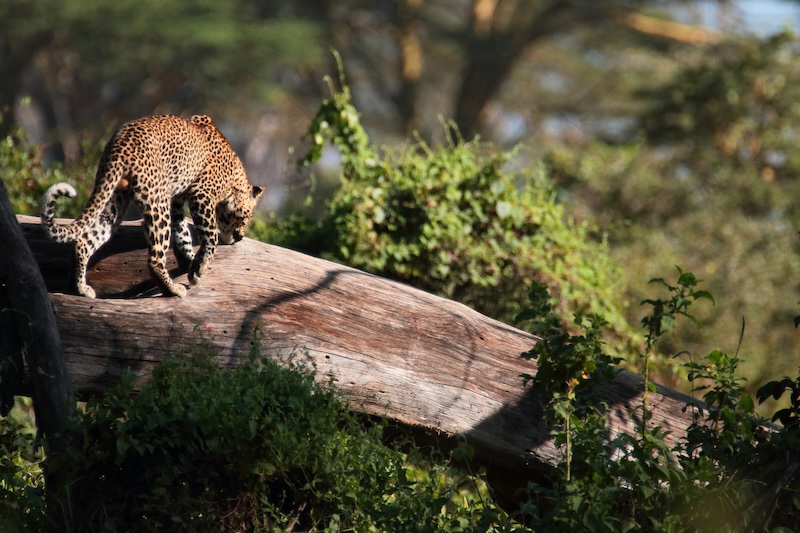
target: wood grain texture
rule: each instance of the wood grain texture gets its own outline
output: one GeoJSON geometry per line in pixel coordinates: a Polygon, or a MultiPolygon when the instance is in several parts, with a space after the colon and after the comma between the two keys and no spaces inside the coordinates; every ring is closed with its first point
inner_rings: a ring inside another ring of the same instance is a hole
{"type": "MultiPolygon", "coordinates": [[[[559,458],[541,418],[543,400],[522,384],[520,373],[536,374],[536,363],[519,358],[536,343],[536,337],[480,314],[460,304],[361,271],[249,239],[232,246],[220,246],[207,276],[182,299],[161,297],[146,268],[147,253],[142,231],[136,224],[126,224],[103,250],[87,277],[99,296],[94,300],[62,293],[68,289],[71,248],[48,241],[41,231],[38,218],[18,216],[50,289],[74,389],[83,394],[102,391],[118,383],[124,371],[134,372],[140,385],[158,361],[202,342],[213,348],[221,365],[234,366],[243,362],[257,337],[262,354],[269,357],[287,356],[294,351],[306,353],[316,363],[319,380],[333,380],[354,408],[372,415],[383,416],[412,428],[420,427],[447,435],[461,434],[476,448],[476,456],[493,471],[515,481],[517,489],[534,470],[546,469],[559,458]]],[[[638,423],[632,408],[639,404],[643,384],[638,377],[623,372],[606,391],[612,434],[635,431],[638,423]]],[[[655,411],[651,423],[672,431],[678,439],[692,420],[682,409],[691,398],[661,387],[649,400],[655,411]]],[[[174,278],[188,286],[186,275],[173,271],[174,278]]]]}

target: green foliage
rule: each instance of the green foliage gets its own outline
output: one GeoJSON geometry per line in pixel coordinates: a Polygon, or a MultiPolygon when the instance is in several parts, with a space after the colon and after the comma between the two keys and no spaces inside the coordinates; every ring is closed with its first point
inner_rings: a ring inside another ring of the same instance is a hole
{"type": "Polygon", "coordinates": [[[554,290],[554,313],[568,324],[574,311],[607,316],[609,330],[618,341],[614,348],[630,354],[638,339],[623,317],[621,301],[618,296],[619,273],[607,256],[605,244],[596,240],[590,225],[570,221],[556,201],[543,164],[519,169],[518,150],[501,151],[477,140],[465,142],[452,132],[445,146],[433,148],[420,140],[399,150],[381,152],[371,145],[346,86],[323,103],[309,129],[311,149],[301,163],[306,166],[318,160],[329,142],[341,155],[340,184],[330,199],[323,219],[312,232],[296,231],[297,225],[286,225],[290,237],[273,242],[300,246],[302,250],[410,284],[436,294],[463,302],[488,315],[510,323],[526,301],[523,287],[535,280],[554,290]],[[308,237],[297,240],[296,235],[303,233],[308,237]]]}
{"type": "MultiPolygon", "coordinates": [[[[697,299],[706,299],[714,302],[713,296],[706,290],[694,290],[700,281],[690,272],[683,272],[680,267],[676,267],[678,271],[678,279],[675,285],[671,285],[662,278],[653,278],[650,283],[662,284],[671,294],[670,299],[645,299],[640,303],[652,306],[652,312],[642,319],[642,324],[647,332],[645,336],[646,341],[643,355],[643,375],[645,388],[642,398],[642,432],[646,430],[648,415],[647,399],[650,392],[655,392],[655,385],[650,379],[651,372],[655,370],[652,358],[656,344],[665,335],[675,328],[677,316],[683,316],[696,323],[696,318],[687,311],[697,299]]],[[[690,371],[689,381],[694,381],[694,375],[690,371]]]]}
{"type": "MultiPolygon", "coordinates": [[[[645,400],[640,407],[641,427],[636,434],[609,435],[607,407],[590,394],[574,393],[603,385],[614,373],[602,344],[591,341],[600,337],[593,326],[586,328],[587,336],[573,337],[559,330],[550,313],[544,288],[534,285],[531,292],[532,307],[522,317],[532,320],[532,330],[544,337],[535,351],[542,366],[531,384],[550,400],[544,416],[553,426],[556,445],[565,448],[563,474],[546,486],[531,482],[527,488],[528,501],[520,508],[520,519],[533,530],[564,531],[735,531],[800,526],[800,501],[794,480],[800,463],[789,451],[800,443],[796,414],[800,410],[800,378],[770,383],[759,391],[759,400],[791,391],[792,407],[776,412],[776,419],[790,422],[782,428],[765,428],[754,412],[754,402],[742,389],[742,379],[736,375],[739,359],[716,349],[700,362],[687,363],[689,379],[695,390],[705,390],[704,404],[692,403],[686,407],[693,410],[693,421],[685,437],[675,445],[668,444],[669,434],[663,428],[647,426],[653,412],[645,400]],[[596,372],[595,368],[608,368],[609,372],[596,372]]],[[[679,270],[678,282],[671,284],[658,277],[655,281],[668,289],[670,297],[646,300],[653,310],[642,322],[648,330],[648,349],[652,348],[666,332],[674,327],[676,316],[690,317],[689,308],[698,299],[714,300],[708,292],[696,289],[698,281],[693,274],[679,270]]],[[[652,389],[645,373],[643,400],[652,389]]]]}
{"type": "MultiPolygon", "coordinates": [[[[267,100],[274,100],[286,91],[272,77],[288,64],[307,69],[323,60],[318,21],[298,15],[298,10],[287,5],[257,4],[248,1],[221,2],[178,0],[163,2],[152,0],[121,0],[113,3],[90,0],[38,0],[31,2],[10,1],[0,4],[0,34],[9,36],[4,52],[8,55],[9,88],[12,97],[27,96],[13,91],[27,91],[14,80],[33,71],[37,84],[59,83],[59,93],[66,96],[70,122],[56,125],[70,128],[74,120],[83,130],[92,129],[97,134],[122,117],[129,118],[166,110],[177,113],[189,108],[200,112],[210,107],[227,109],[229,115],[242,115],[267,100]]],[[[45,109],[53,105],[47,91],[34,86],[30,96],[45,109]]]]}
{"type": "MultiPolygon", "coordinates": [[[[0,516],[6,532],[32,528],[41,531],[145,531],[166,530],[219,531],[504,531],[506,515],[491,502],[485,482],[452,468],[443,457],[433,458],[412,447],[408,455],[382,444],[382,424],[365,424],[345,409],[333,390],[315,382],[313,371],[293,357],[285,369],[270,361],[257,359],[257,347],[248,364],[237,368],[221,368],[203,351],[161,362],[138,395],[131,394],[130,379],[100,397],[91,399],[68,432],[70,443],[66,455],[48,463],[59,484],[48,487],[49,501],[45,509],[41,473],[31,434],[21,433],[6,420],[0,438],[3,456],[0,472],[0,516]]],[[[464,444],[454,453],[457,460],[471,458],[471,449],[464,444]]]]}
{"type": "MultiPolygon", "coordinates": [[[[795,351],[796,337],[790,326],[797,302],[785,296],[797,291],[796,273],[800,267],[800,244],[796,230],[799,162],[796,149],[800,79],[797,38],[787,33],[766,40],[753,37],[730,38],[714,46],[682,53],[673,65],[673,74],[639,94],[649,102],[647,112],[632,125],[632,138],[611,144],[594,139],[545,147],[545,161],[571,215],[593,219],[608,232],[610,255],[627,270],[627,299],[641,302],[644,288],[635,280],[652,278],[672,267],[678,261],[707,280],[709,291],[720,297],[720,304],[701,320],[702,329],[684,328],[660,340],[660,354],[655,354],[661,384],[685,387],[675,360],[666,357],[678,352],[705,353],[708,338],[735,345],[743,315],[746,319],[749,354],[738,369],[747,380],[746,391],[754,396],[754,385],[795,371],[796,362],[787,355],[795,351]]],[[[630,307],[626,316],[632,324],[639,319],[630,307]]]]}
{"type": "MultiPolygon", "coordinates": [[[[112,3],[82,2],[66,2],[64,9],[63,29],[68,35],[70,48],[85,58],[93,57],[95,61],[86,61],[93,66],[79,71],[82,76],[95,75],[101,80],[112,80],[120,90],[136,91],[147,78],[145,73],[150,70],[160,74],[158,81],[170,88],[175,83],[192,82],[190,106],[195,107],[203,105],[206,99],[236,98],[239,92],[246,91],[255,96],[253,71],[268,73],[272,67],[265,59],[285,65],[291,63],[308,66],[321,58],[320,49],[313,45],[316,39],[314,22],[290,18],[280,20],[271,13],[258,13],[239,2],[197,2],[177,1],[167,2],[126,0],[112,3]],[[97,47],[98,42],[104,42],[109,46],[97,47]],[[298,45],[305,40],[306,47],[298,45]]],[[[124,100],[134,100],[131,93],[124,100]]]]}
{"type": "Polygon", "coordinates": [[[566,384],[573,380],[580,380],[599,373],[610,378],[609,370],[621,360],[601,354],[605,344],[602,339],[602,328],[608,325],[603,318],[596,315],[585,321],[577,313],[574,318],[574,325],[580,330],[584,331],[584,335],[573,335],[564,330],[561,320],[552,313],[552,302],[545,286],[534,282],[528,296],[530,307],[516,317],[517,322],[527,321],[529,330],[542,339],[530,351],[523,354],[522,358],[538,360],[538,368],[536,376],[524,376],[527,381],[539,381],[544,386],[549,383],[557,383],[566,384]]]}
{"type": "Polygon", "coordinates": [[[522,375],[525,382],[533,382],[534,388],[548,395],[550,399],[544,418],[553,425],[556,444],[565,446],[565,477],[568,483],[572,478],[572,460],[574,456],[591,457],[596,455],[599,434],[603,424],[602,411],[590,401],[596,383],[611,379],[616,372],[614,367],[622,359],[603,354],[602,327],[608,325],[602,317],[596,316],[585,322],[576,314],[574,325],[585,333],[581,335],[573,335],[565,331],[559,318],[553,314],[547,289],[541,284],[533,283],[529,295],[530,307],[517,316],[517,321],[528,321],[531,332],[541,338],[531,351],[521,354],[524,359],[537,359],[537,376],[522,375]]]}
{"type": "Polygon", "coordinates": [[[661,336],[675,329],[677,316],[684,316],[697,324],[697,319],[687,311],[697,299],[706,299],[714,303],[713,297],[707,290],[694,290],[700,281],[690,272],[684,272],[677,266],[679,276],[675,285],[671,285],[662,278],[654,278],[649,282],[662,285],[672,294],[668,300],[662,299],[646,299],[641,302],[653,307],[652,313],[642,319],[642,325],[647,329],[646,340],[646,350],[651,350],[661,336]]]}
{"type": "MultiPolygon", "coordinates": [[[[703,445],[703,455],[712,457],[727,454],[734,455],[742,452],[739,446],[748,446],[755,437],[755,425],[758,421],[753,415],[755,406],[751,397],[743,391],[742,385],[745,379],[735,374],[740,361],[737,356],[732,357],[719,350],[713,350],[701,363],[690,362],[685,365],[689,371],[688,378],[691,384],[702,383],[693,387],[693,391],[706,391],[703,395],[703,400],[708,406],[703,425],[696,423],[690,428],[691,439],[703,445]]],[[[701,407],[696,407],[695,418],[697,419],[703,415],[701,407]]]]}
{"type": "Polygon", "coordinates": [[[322,254],[329,246],[329,237],[331,230],[327,223],[323,225],[300,213],[294,213],[286,217],[280,218],[274,214],[266,215],[257,215],[248,228],[248,236],[267,242],[318,256],[322,254]]]}
{"type": "Polygon", "coordinates": [[[773,422],[777,421],[786,427],[796,427],[800,426],[800,376],[795,381],[787,377],[779,381],[773,381],[766,384],[759,389],[757,393],[758,400],[761,402],[767,401],[771,397],[776,400],[780,399],[785,392],[789,392],[790,406],[777,411],[772,418],[773,422]]]}
{"type": "Polygon", "coordinates": [[[771,172],[791,169],[775,160],[776,155],[793,151],[796,136],[791,134],[800,112],[794,104],[800,95],[797,83],[800,73],[796,63],[796,37],[787,31],[766,39],[742,38],[723,41],[697,61],[691,62],[668,84],[642,92],[657,102],[641,119],[643,130],[651,141],[657,144],[665,142],[683,147],[687,158],[698,160],[704,164],[711,163],[714,155],[729,159],[740,165],[754,164],[759,168],[769,168],[771,172]]]}
{"type": "Polygon", "coordinates": [[[75,217],[85,204],[92,187],[94,172],[89,161],[94,159],[95,163],[99,158],[99,150],[88,149],[83,159],[67,168],[59,164],[47,166],[42,163],[36,147],[26,143],[19,131],[0,140],[0,173],[6,186],[12,207],[17,214],[39,215],[42,196],[48,187],[60,181],[67,181],[75,185],[79,193],[76,199],[63,198],[59,203],[59,216],[75,217]]]}
{"type": "Polygon", "coordinates": [[[35,444],[35,431],[31,420],[27,419],[20,404],[24,404],[30,411],[30,400],[19,398],[16,407],[8,417],[0,419],[0,530],[10,533],[41,530],[43,526],[43,518],[45,514],[44,481],[42,469],[43,450],[35,444]]]}

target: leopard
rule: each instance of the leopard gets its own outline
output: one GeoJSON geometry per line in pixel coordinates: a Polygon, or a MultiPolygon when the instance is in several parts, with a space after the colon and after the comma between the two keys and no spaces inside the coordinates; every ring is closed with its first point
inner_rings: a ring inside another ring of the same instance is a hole
{"type": "Polygon", "coordinates": [[[77,197],[75,188],[64,181],[48,187],[42,198],[41,223],[48,238],[61,243],[74,243],[74,275],[77,294],[94,299],[96,293],[86,280],[87,269],[91,258],[119,227],[132,202],[140,210],[148,247],[148,266],[151,276],[160,287],[163,295],[185,297],[188,287],[172,280],[167,268],[167,253],[172,248],[180,270],[187,273],[191,285],[196,285],[206,273],[219,243],[232,244],[242,240],[264,189],[250,184],[242,162],[209,116],[196,114],[188,120],[174,115],[154,115],[127,122],[118,129],[106,144],[99,161],[93,188],[85,207],[75,220],[62,224],[55,221],[55,204],[59,197],[77,197]],[[199,246],[195,255],[186,206],[193,221],[199,246]]]}

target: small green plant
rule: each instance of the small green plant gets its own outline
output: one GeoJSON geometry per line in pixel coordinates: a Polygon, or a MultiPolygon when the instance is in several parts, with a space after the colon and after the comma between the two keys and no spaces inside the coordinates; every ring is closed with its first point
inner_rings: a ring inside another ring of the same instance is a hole
{"type": "MultiPolygon", "coordinates": [[[[746,380],[735,373],[741,360],[736,356],[731,356],[720,350],[713,350],[702,362],[686,362],[685,367],[689,370],[688,379],[693,385],[693,391],[707,391],[702,395],[708,411],[702,424],[694,424],[689,432],[700,432],[691,436],[697,444],[702,443],[706,448],[711,445],[715,448],[714,453],[710,454],[708,449],[704,450],[708,455],[736,454],[740,452],[739,445],[753,441],[758,420],[754,415],[755,405],[752,398],[744,392],[743,384],[746,380]],[[699,433],[704,434],[701,438],[699,433]]],[[[696,407],[695,418],[699,419],[703,414],[701,407],[696,407]]]]}
{"type": "Polygon", "coordinates": [[[619,359],[605,354],[601,328],[606,323],[598,316],[585,321],[576,315],[573,323],[584,332],[576,335],[567,332],[554,314],[547,289],[539,284],[533,284],[529,295],[530,307],[516,318],[520,321],[526,321],[531,331],[541,338],[531,351],[521,354],[523,358],[537,360],[538,369],[535,376],[523,375],[523,379],[549,400],[543,417],[551,425],[556,446],[563,447],[564,453],[561,469],[563,476],[555,479],[550,487],[533,482],[527,486],[528,501],[520,510],[520,519],[534,531],[549,529],[564,531],[587,528],[593,531],[615,531],[623,524],[613,512],[623,491],[613,473],[613,450],[607,441],[608,432],[605,414],[606,407],[595,393],[599,385],[613,378],[619,359]]]}
{"type": "Polygon", "coordinates": [[[683,272],[680,267],[676,267],[679,276],[675,285],[668,284],[663,278],[655,278],[650,280],[651,284],[659,284],[666,288],[671,294],[670,299],[645,299],[640,303],[652,306],[652,312],[640,321],[646,330],[642,370],[645,388],[642,397],[642,431],[644,435],[649,416],[647,403],[649,392],[655,392],[655,385],[650,379],[650,373],[653,369],[651,358],[654,353],[654,348],[661,337],[675,329],[677,317],[682,316],[696,323],[695,317],[688,312],[691,305],[699,299],[706,299],[714,303],[713,296],[707,291],[694,289],[700,282],[691,272],[683,272]]]}
{"type": "Polygon", "coordinates": [[[522,376],[525,383],[532,382],[535,388],[549,397],[548,408],[545,417],[554,427],[555,443],[565,447],[564,469],[566,482],[572,480],[573,448],[577,439],[588,437],[578,443],[581,448],[580,455],[591,454],[590,447],[597,443],[596,434],[604,423],[602,416],[602,406],[596,406],[591,397],[595,384],[611,379],[616,371],[615,366],[622,359],[605,354],[601,328],[607,324],[602,317],[593,316],[586,322],[576,314],[574,321],[575,328],[582,330],[584,334],[574,335],[565,330],[559,317],[553,315],[551,300],[547,289],[541,284],[533,283],[529,295],[530,308],[517,315],[517,322],[527,322],[531,332],[541,338],[531,350],[521,355],[524,359],[537,359],[538,368],[535,376],[526,374],[522,376]]]}

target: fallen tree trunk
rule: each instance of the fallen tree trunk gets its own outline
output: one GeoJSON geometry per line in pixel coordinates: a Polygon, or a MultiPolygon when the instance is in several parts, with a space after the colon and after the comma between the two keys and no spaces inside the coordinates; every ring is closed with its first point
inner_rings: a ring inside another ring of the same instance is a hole
{"type": "MultiPolygon", "coordinates": [[[[536,337],[480,314],[460,304],[364,272],[249,239],[232,246],[220,246],[207,276],[182,299],[163,297],[148,275],[144,236],[137,224],[126,224],[100,253],[87,278],[99,296],[94,300],[68,294],[72,247],[50,242],[41,231],[38,218],[18,216],[45,278],[55,309],[73,388],[80,394],[101,392],[118,383],[124,372],[136,373],[135,386],[145,382],[155,364],[172,354],[181,353],[200,343],[212,347],[221,365],[234,366],[244,361],[255,341],[268,357],[287,356],[294,351],[306,352],[316,364],[319,380],[333,380],[355,409],[371,415],[383,416],[412,428],[465,436],[492,476],[506,481],[514,488],[524,487],[534,470],[550,468],[560,457],[541,418],[543,400],[522,384],[520,373],[536,374],[536,363],[519,358],[536,343],[536,337]]],[[[612,433],[634,432],[639,423],[632,408],[639,403],[643,384],[638,377],[622,372],[606,393],[612,433]]],[[[682,409],[691,398],[661,387],[649,400],[654,412],[651,422],[681,436],[692,420],[682,409]]],[[[170,266],[172,276],[177,275],[174,262],[170,266]]],[[[186,285],[185,274],[175,278],[186,285]]]]}

